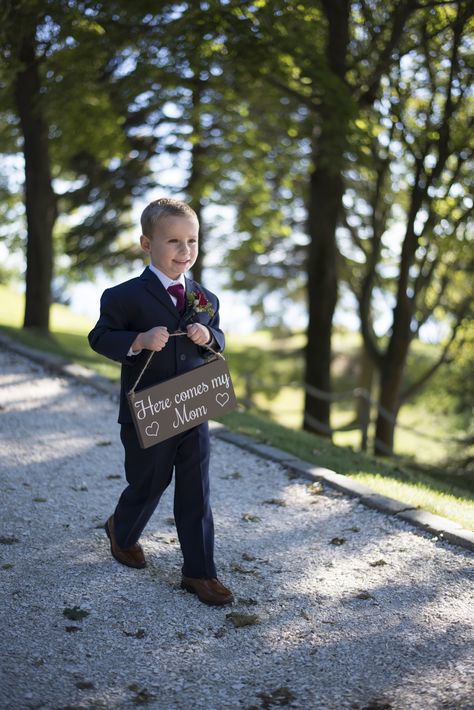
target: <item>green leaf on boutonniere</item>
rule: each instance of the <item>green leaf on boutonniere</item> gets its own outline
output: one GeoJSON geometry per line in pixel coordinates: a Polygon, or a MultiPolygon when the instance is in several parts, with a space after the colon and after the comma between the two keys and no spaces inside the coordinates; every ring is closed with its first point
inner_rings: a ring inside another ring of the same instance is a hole
{"type": "Polygon", "coordinates": [[[215,311],[207,298],[201,291],[197,290],[198,291],[191,291],[186,294],[187,308],[186,310],[187,318],[189,318],[196,314],[203,313],[207,313],[211,317],[215,315],[215,311]]]}

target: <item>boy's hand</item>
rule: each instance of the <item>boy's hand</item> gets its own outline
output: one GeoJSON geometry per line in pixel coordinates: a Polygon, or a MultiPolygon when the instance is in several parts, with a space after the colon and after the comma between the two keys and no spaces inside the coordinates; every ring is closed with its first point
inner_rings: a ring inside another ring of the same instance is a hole
{"type": "Polygon", "coordinates": [[[161,351],[165,346],[169,338],[169,333],[166,327],[162,326],[158,326],[139,334],[132,345],[132,350],[137,351],[141,349],[146,349],[154,351],[161,351]]]}
{"type": "Polygon", "coordinates": [[[192,341],[196,345],[200,346],[208,344],[212,340],[212,335],[207,327],[199,323],[195,323],[187,326],[187,332],[188,336],[192,341]]]}

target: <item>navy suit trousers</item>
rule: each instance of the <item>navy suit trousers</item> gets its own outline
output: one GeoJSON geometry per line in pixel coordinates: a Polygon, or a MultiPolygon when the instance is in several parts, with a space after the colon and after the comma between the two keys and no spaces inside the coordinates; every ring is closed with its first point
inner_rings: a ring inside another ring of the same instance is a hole
{"type": "Polygon", "coordinates": [[[207,422],[146,449],[140,447],[133,424],[121,424],[121,438],[125,451],[125,471],[128,485],[121,494],[114,515],[114,520],[117,542],[120,547],[126,548],[137,542],[158,504],[163,493],[171,481],[174,467],[175,477],[174,516],[184,562],[182,571],[185,576],[197,578],[211,578],[217,576],[214,561],[214,527],[210,502],[209,479],[209,462],[210,448],[208,426],[207,422]]]}

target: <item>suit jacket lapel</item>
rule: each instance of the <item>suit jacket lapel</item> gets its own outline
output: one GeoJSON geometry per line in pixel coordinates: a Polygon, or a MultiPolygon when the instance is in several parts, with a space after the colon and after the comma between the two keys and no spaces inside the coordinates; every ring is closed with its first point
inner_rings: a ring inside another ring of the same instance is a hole
{"type": "Polygon", "coordinates": [[[189,317],[192,310],[192,307],[189,302],[188,297],[189,294],[194,291],[196,293],[200,291],[199,286],[193,279],[185,277],[185,288],[186,294],[185,307],[184,311],[182,315],[182,319],[188,320],[189,317]]]}
{"type": "Polygon", "coordinates": [[[186,294],[188,294],[194,291],[195,292],[199,291],[199,287],[197,283],[192,279],[185,276],[185,284],[186,294]]]}
{"type": "Polygon", "coordinates": [[[175,317],[179,315],[176,308],[172,302],[168,293],[161,282],[153,272],[147,267],[141,275],[140,278],[145,281],[146,288],[153,296],[159,300],[162,305],[170,311],[175,317]]]}

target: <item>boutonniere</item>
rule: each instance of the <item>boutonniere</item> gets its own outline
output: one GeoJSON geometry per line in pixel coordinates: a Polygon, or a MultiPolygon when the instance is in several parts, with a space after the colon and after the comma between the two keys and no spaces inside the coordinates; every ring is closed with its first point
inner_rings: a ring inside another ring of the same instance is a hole
{"type": "Polygon", "coordinates": [[[187,302],[187,310],[191,311],[190,316],[200,313],[208,313],[210,317],[214,316],[215,311],[210,303],[204,294],[200,291],[191,291],[186,294],[187,302]]]}

